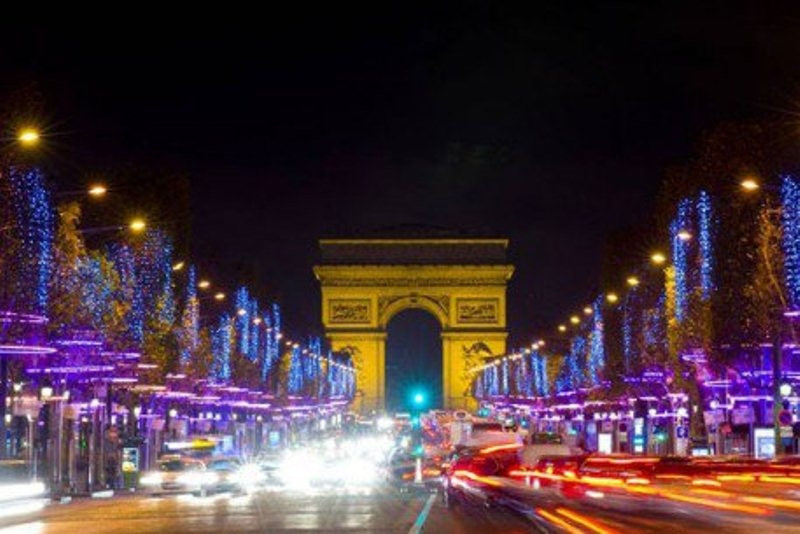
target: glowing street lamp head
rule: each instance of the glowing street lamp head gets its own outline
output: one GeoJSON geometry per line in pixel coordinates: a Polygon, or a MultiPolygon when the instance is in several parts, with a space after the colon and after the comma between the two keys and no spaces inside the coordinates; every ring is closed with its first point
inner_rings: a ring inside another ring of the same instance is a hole
{"type": "Polygon", "coordinates": [[[619,298],[616,293],[607,293],[606,298],[607,302],[611,304],[614,304],[618,302],[619,298]]]}
{"type": "Polygon", "coordinates": [[[591,306],[585,306],[583,309],[583,313],[588,316],[588,315],[592,315],[593,311],[593,310],[591,306]]]}
{"type": "Polygon", "coordinates": [[[33,128],[24,128],[18,132],[17,140],[23,145],[27,147],[31,147],[37,144],[40,140],[40,135],[39,131],[33,128]]]}
{"type": "Polygon", "coordinates": [[[741,181],[740,185],[742,189],[748,192],[754,192],[760,188],[760,184],[756,179],[752,177],[748,177],[741,181]]]}
{"type": "Polygon", "coordinates": [[[185,265],[186,264],[182,261],[175,263],[172,268],[173,271],[179,271],[183,269],[185,265]]]}
{"type": "Polygon", "coordinates": [[[678,238],[682,241],[688,241],[692,238],[692,234],[687,230],[683,229],[685,230],[681,230],[676,234],[678,238]]]}
{"type": "Polygon", "coordinates": [[[578,325],[580,322],[580,318],[576,315],[574,315],[570,317],[570,322],[574,325],[578,325]]]}
{"type": "Polygon", "coordinates": [[[544,347],[545,345],[546,344],[544,339],[539,339],[537,342],[538,346],[540,347],[544,347]]]}
{"type": "Polygon", "coordinates": [[[198,287],[201,289],[207,289],[209,288],[211,284],[210,281],[203,279],[205,280],[200,280],[198,283],[198,287]]]}
{"type": "Polygon", "coordinates": [[[237,311],[237,315],[242,316],[246,315],[247,313],[247,311],[243,308],[239,308],[237,311]]]}
{"type": "Polygon", "coordinates": [[[655,265],[661,265],[665,263],[666,261],[666,257],[663,253],[659,252],[655,252],[650,256],[651,262],[655,265]]]}
{"type": "Polygon", "coordinates": [[[91,196],[96,198],[104,196],[107,192],[107,188],[101,184],[95,184],[90,187],[87,192],[91,196]]]}
{"type": "Polygon", "coordinates": [[[223,292],[219,292],[214,295],[214,299],[218,301],[224,300],[226,295],[223,292]]]}
{"type": "Polygon", "coordinates": [[[631,287],[635,287],[639,285],[640,283],[639,279],[635,276],[629,276],[626,281],[629,286],[631,287]]]}
{"type": "Polygon", "coordinates": [[[565,332],[566,332],[567,328],[566,325],[562,324],[560,325],[558,325],[558,331],[562,333],[565,332]]]}
{"type": "Polygon", "coordinates": [[[782,397],[788,397],[792,392],[792,385],[788,383],[782,383],[779,388],[780,393],[782,397]]]}
{"type": "Polygon", "coordinates": [[[143,232],[146,228],[146,224],[144,220],[140,218],[136,218],[130,222],[129,227],[130,230],[135,233],[139,233],[143,232]]]}
{"type": "Polygon", "coordinates": [[[253,321],[254,324],[257,325],[261,324],[262,320],[260,317],[256,317],[253,321]]]}

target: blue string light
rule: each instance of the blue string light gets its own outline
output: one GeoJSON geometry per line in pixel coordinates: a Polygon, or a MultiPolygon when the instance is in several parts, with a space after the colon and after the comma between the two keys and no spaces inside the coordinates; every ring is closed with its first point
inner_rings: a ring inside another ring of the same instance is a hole
{"type": "Polygon", "coordinates": [[[634,358],[633,349],[633,324],[635,313],[633,299],[633,293],[628,293],[622,308],[623,317],[622,328],[623,354],[625,372],[630,371],[631,363],[634,358]]]}
{"type": "Polygon", "coordinates": [[[789,176],[784,176],[781,184],[782,214],[784,265],[788,298],[792,310],[800,310],[800,185],[797,180],[789,176]]]}
{"type": "Polygon", "coordinates": [[[293,346],[291,354],[288,382],[288,389],[290,394],[298,394],[302,391],[303,385],[303,363],[301,357],[301,350],[299,346],[293,346]]]}
{"type": "Polygon", "coordinates": [[[556,387],[558,391],[573,390],[582,386],[584,378],[582,370],[582,366],[587,363],[586,351],[587,343],[586,338],[579,334],[573,337],[571,341],[570,349],[565,357],[563,366],[556,382],[556,387]]]}
{"type": "Polygon", "coordinates": [[[485,394],[485,386],[484,388],[485,380],[485,370],[480,371],[475,374],[475,379],[473,383],[473,394],[475,398],[482,399],[485,394]]]}
{"type": "Polygon", "coordinates": [[[498,374],[499,370],[497,365],[491,365],[489,368],[489,396],[495,396],[499,395],[499,379],[498,374]]]}
{"type": "Polygon", "coordinates": [[[696,210],[698,222],[700,265],[700,284],[702,297],[705,301],[710,298],[714,287],[713,276],[713,266],[714,262],[713,253],[713,215],[711,198],[707,192],[701,191],[696,201],[696,210]]]}
{"type": "Polygon", "coordinates": [[[12,168],[9,173],[11,200],[15,212],[16,222],[15,229],[22,245],[19,264],[24,268],[18,281],[17,291],[20,302],[15,306],[19,309],[44,314],[47,308],[50,278],[54,270],[53,257],[54,225],[55,217],[50,193],[45,184],[43,174],[37,169],[28,169],[12,168]]]}
{"type": "Polygon", "coordinates": [[[144,330],[147,330],[147,319],[151,319],[156,323],[174,325],[175,315],[175,305],[174,292],[172,284],[172,242],[163,231],[153,230],[148,232],[143,243],[136,256],[138,282],[142,295],[142,301],[144,324],[144,330]]]}
{"type": "Polygon", "coordinates": [[[536,359],[538,379],[537,382],[538,394],[542,396],[548,396],[551,389],[547,374],[547,363],[548,357],[544,354],[538,354],[536,359]]]}
{"type": "Polygon", "coordinates": [[[248,291],[246,287],[241,287],[236,291],[235,298],[236,314],[235,327],[238,343],[237,349],[240,355],[246,355],[249,348],[249,326],[252,318],[248,318],[248,311],[250,300],[248,291]]]}
{"type": "Polygon", "coordinates": [[[229,315],[224,314],[220,317],[218,325],[214,330],[212,337],[212,350],[214,357],[214,372],[215,376],[218,380],[225,381],[230,380],[231,374],[232,341],[233,336],[232,325],[232,321],[229,315]]]}
{"type": "Polygon", "coordinates": [[[125,322],[127,326],[127,336],[133,347],[140,347],[143,340],[145,315],[142,294],[139,288],[135,257],[133,252],[128,245],[117,245],[112,248],[112,260],[119,274],[121,291],[124,300],[131,305],[125,322]]]}
{"type": "Polygon", "coordinates": [[[674,305],[676,317],[681,322],[685,317],[688,299],[688,242],[682,239],[678,235],[683,231],[688,231],[690,227],[690,220],[691,204],[688,199],[684,199],[679,202],[676,216],[670,224],[670,232],[672,243],[672,259],[675,272],[675,300],[674,305]]]}
{"type": "Polygon", "coordinates": [[[504,358],[502,362],[502,392],[501,390],[502,395],[509,395],[509,363],[507,358],[504,358]]]}
{"type": "Polygon", "coordinates": [[[261,330],[258,323],[259,313],[258,303],[256,299],[250,299],[247,309],[247,314],[245,318],[247,319],[249,331],[249,339],[248,339],[246,355],[248,359],[252,362],[258,361],[259,354],[260,336],[261,330]]]}
{"type": "Polygon", "coordinates": [[[199,300],[197,294],[197,280],[196,269],[193,265],[188,268],[185,302],[182,320],[182,334],[184,341],[181,353],[181,363],[184,368],[188,365],[193,353],[197,349],[199,332],[199,300]]]}
{"type": "Polygon", "coordinates": [[[602,305],[603,301],[603,297],[598,297],[593,304],[592,329],[590,336],[590,341],[588,362],[589,378],[591,384],[596,385],[600,383],[602,371],[605,365],[604,338],[604,330],[603,309],[602,305]]]}

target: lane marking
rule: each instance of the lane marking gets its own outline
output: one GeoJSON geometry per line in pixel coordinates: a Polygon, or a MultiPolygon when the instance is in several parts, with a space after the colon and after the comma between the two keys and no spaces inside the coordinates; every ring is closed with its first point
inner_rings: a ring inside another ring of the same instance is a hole
{"type": "Polygon", "coordinates": [[[423,526],[426,521],[437,495],[436,493],[430,495],[425,504],[423,508],[408,533],[409,534],[419,534],[422,530],[423,526]]]}

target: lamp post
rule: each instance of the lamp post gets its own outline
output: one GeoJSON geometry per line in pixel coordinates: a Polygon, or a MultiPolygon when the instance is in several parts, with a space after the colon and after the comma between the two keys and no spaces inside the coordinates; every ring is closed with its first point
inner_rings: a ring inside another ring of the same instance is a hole
{"type": "MultiPolygon", "coordinates": [[[[783,398],[782,390],[783,345],[783,335],[784,321],[793,317],[792,312],[783,312],[775,315],[773,322],[771,349],[772,371],[772,389],[774,441],[776,457],[783,454],[781,427],[779,416],[783,408],[783,398]]],[[[751,194],[763,189],[770,191],[780,191],[780,189],[771,184],[761,184],[755,176],[748,176],[739,183],[741,189],[747,194],[751,194]]],[[[782,209],[773,207],[766,203],[764,209],[768,215],[780,215],[782,209]]]]}

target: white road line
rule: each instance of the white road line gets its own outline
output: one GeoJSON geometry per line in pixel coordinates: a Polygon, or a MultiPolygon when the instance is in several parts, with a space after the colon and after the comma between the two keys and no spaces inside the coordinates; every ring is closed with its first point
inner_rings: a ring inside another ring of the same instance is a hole
{"type": "Polygon", "coordinates": [[[422,510],[418,516],[415,522],[410,529],[408,534],[419,534],[422,530],[423,526],[426,521],[437,495],[436,493],[430,495],[425,504],[422,510]]]}

